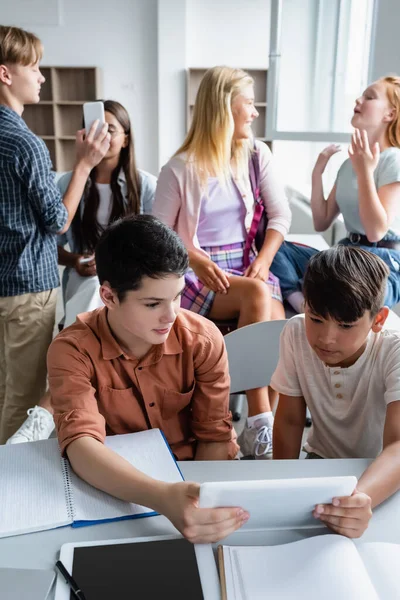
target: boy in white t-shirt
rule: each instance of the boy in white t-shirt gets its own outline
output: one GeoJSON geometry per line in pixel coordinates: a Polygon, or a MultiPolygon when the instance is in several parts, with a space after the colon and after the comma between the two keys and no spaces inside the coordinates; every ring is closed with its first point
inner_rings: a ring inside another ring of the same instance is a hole
{"type": "Polygon", "coordinates": [[[299,457],[307,406],[310,410],[313,424],[304,448],[308,458],[375,458],[359,480],[357,488],[350,498],[334,498],[331,505],[317,505],[313,514],[336,532],[349,537],[359,537],[367,528],[372,509],[400,489],[400,333],[392,331],[382,331],[389,309],[383,306],[388,268],[378,256],[359,248],[340,245],[315,255],[309,262],[304,281],[305,313],[289,320],[281,335],[279,363],[270,384],[280,395],[273,433],[274,459],[294,459],[299,457]]]}

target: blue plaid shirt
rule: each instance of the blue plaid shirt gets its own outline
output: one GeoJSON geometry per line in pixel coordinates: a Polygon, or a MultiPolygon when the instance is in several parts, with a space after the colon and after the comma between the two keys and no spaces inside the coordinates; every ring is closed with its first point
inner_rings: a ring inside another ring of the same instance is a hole
{"type": "Polygon", "coordinates": [[[0,105],[0,297],[15,296],[27,293],[45,291],[59,286],[59,279],[57,259],[57,232],[63,228],[68,218],[67,211],[62,202],[62,197],[55,183],[48,150],[44,142],[30,131],[22,118],[15,112],[4,105],[0,105]]]}

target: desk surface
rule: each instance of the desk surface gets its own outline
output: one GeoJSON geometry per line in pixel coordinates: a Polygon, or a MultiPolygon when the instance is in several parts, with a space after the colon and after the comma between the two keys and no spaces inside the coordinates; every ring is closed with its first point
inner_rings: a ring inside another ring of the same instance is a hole
{"type": "MultiPolygon", "coordinates": [[[[65,543],[82,541],[129,538],[145,536],[173,534],[177,531],[164,516],[153,517],[110,523],[75,529],[70,527],[0,539],[0,567],[41,568],[53,568],[61,546],[65,543]]],[[[355,475],[359,477],[371,461],[361,459],[348,460],[249,461],[205,462],[181,462],[179,465],[186,480],[201,481],[210,481],[264,479],[322,476],[355,475]]],[[[363,541],[377,541],[400,542],[400,495],[396,494],[375,511],[369,527],[363,537],[363,541]]],[[[316,534],[316,529],[263,533],[263,543],[270,544],[284,543],[316,534]]],[[[241,532],[239,543],[253,543],[249,539],[250,533],[241,532]]]]}

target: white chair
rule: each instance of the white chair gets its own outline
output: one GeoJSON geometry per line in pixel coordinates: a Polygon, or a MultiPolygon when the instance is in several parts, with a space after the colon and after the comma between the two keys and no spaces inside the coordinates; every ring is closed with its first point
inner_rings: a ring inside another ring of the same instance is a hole
{"type": "Polygon", "coordinates": [[[273,373],[278,363],[280,334],[287,320],[277,320],[257,323],[240,328],[228,334],[224,338],[227,349],[231,382],[231,408],[234,420],[240,420],[243,401],[243,391],[269,385],[273,373]]]}
{"type": "Polygon", "coordinates": [[[400,318],[393,310],[389,310],[389,314],[384,326],[384,329],[392,329],[390,330],[400,331],[400,318]]]}

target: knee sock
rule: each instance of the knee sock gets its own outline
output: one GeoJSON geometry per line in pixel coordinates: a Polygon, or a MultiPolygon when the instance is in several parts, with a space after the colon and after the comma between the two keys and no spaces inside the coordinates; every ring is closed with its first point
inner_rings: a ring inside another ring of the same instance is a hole
{"type": "Polygon", "coordinates": [[[304,296],[302,292],[300,291],[296,291],[287,296],[286,300],[288,301],[288,302],[293,308],[297,313],[303,313],[304,311],[304,296]]]}
{"type": "Polygon", "coordinates": [[[250,428],[254,428],[255,422],[260,419],[265,420],[272,424],[273,422],[273,416],[272,412],[264,412],[257,415],[252,416],[247,418],[247,426],[250,428]]]}

